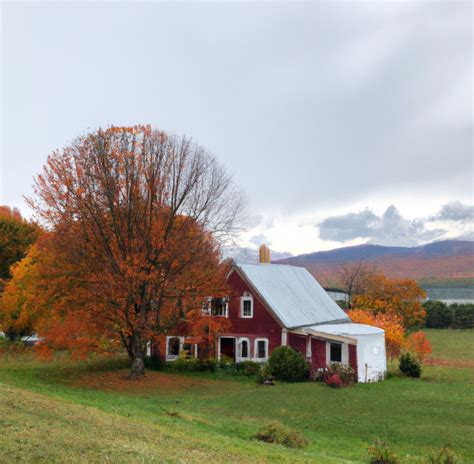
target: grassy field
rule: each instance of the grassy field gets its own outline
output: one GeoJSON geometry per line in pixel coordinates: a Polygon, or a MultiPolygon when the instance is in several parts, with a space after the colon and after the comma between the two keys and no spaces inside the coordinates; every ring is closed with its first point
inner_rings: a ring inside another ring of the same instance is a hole
{"type": "Polygon", "coordinates": [[[460,361],[474,361],[474,330],[441,330],[427,329],[426,332],[430,339],[433,350],[432,357],[436,359],[442,359],[460,361]]]}
{"type": "Polygon", "coordinates": [[[64,358],[48,363],[40,363],[30,356],[0,357],[0,462],[318,462],[323,463],[368,462],[367,446],[377,438],[386,441],[405,463],[421,463],[430,452],[447,445],[468,463],[474,462],[474,369],[470,367],[450,367],[449,363],[461,360],[468,366],[474,361],[474,331],[427,330],[434,348],[435,365],[426,366],[420,381],[394,376],[381,383],[334,390],[318,383],[280,384],[274,387],[257,386],[253,381],[210,374],[183,375],[149,372],[143,381],[131,382],[122,379],[125,373],[123,360],[99,360],[74,364],[64,358]],[[254,436],[259,427],[272,419],[304,434],[310,444],[301,451],[255,441],[254,436]]]}

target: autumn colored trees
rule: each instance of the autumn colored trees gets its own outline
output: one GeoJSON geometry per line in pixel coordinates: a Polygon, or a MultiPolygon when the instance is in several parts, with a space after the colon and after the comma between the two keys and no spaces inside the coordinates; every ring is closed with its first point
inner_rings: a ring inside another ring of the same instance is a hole
{"type": "Polygon", "coordinates": [[[38,318],[34,315],[35,303],[35,296],[37,293],[38,277],[38,268],[36,264],[37,248],[33,245],[26,257],[12,266],[11,269],[12,278],[5,287],[0,297],[0,321],[2,329],[7,335],[11,339],[32,333],[38,318]]]}
{"type": "Polygon", "coordinates": [[[390,279],[379,272],[366,276],[363,287],[353,298],[352,309],[347,312],[353,322],[362,323],[376,326],[385,330],[386,346],[389,357],[398,357],[403,348],[409,348],[421,358],[430,352],[429,342],[422,332],[416,332],[407,337],[407,333],[423,325],[426,314],[422,302],[426,295],[423,289],[414,281],[410,279],[390,279]]]}
{"type": "Polygon", "coordinates": [[[354,296],[362,294],[367,284],[369,279],[375,272],[373,267],[364,262],[359,262],[355,263],[342,263],[339,267],[336,277],[341,290],[343,290],[346,296],[347,308],[350,309],[353,307],[353,300],[354,296]]]}
{"type": "Polygon", "coordinates": [[[6,206],[0,206],[0,281],[6,281],[11,277],[10,268],[13,264],[21,260],[25,255],[30,245],[35,242],[40,233],[40,229],[35,223],[28,221],[22,217],[20,213],[17,209],[6,206]]]}
{"type": "Polygon", "coordinates": [[[399,356],[402,349],[405,345],[405,329],[398,316],[389,314],[380,313],[376,314],[369,310],[363,309],[355,309],[348,311],[348,315],[353,322],[356,323],[371,325],[383,329],[385,333],[386,350],[387,354],[390,358],[395,358],[399,356]]]}
{"type": "MultiPolygon", "coordinates": [[[[19,262],[24,259],[29,249],[42,232],[38,225],[23,218],[17,209],[4,206],[0,206],[0,327],[7,337],[12,340],[27,333],[29,329],[23,320],[19,321],[17,320],[20,316],[20,308],[23,304],[24,293],[30,291],[25,289],[22,285],[9,289],[5,296],[8,301],[8,310],[3,309],[2,293],[9,288],[9,284],[14,274],[22,275],[25,271],[24,265],[20,265],[19,262]],[[11,300],[15,294],[17,300],[14,308],[11,300]]],[[[29,268],[32,262],[24,264],[29,268]]],[[[30,280],[30,277],[21,277],[26,279],[30,280]]]]}
{"type": "Polygon", "coordinates": [[[242,195],[216,160],[186,137],[171,136],[146,126],[102,129],[80,138],[63,150],[52,153],[35,183],[35,197],[29,202],[50,232],[38,247],[49,258],[42,262],[42,273],[57,290],[54,296],[55,303],[44,329],[48,341],[53,344],[73,330],[77,343],[88,345],[91,331],[102,334],[104,339],[118,341],[126,348],[131,364],[131,376],[138,377],[144,373],[143,360],[146,342],[187,320],[190,312],[200,306],[205,296],[225,294],[224,268],[220,261],[219,245],[237,229],[244,201],[242,195]]]}
{"type": "Polygon", "coordinates": [[[400,318],[404,327],[409,328],[420,326],[424,321],[426,314],[422,304],[423,300],[426,296],[424,290],[414,281],[410,279],[390,279],[381,274],[373,274],[367,278],[363,292],[355,296],[353,304],[354,308],[363,308],[375,314],[381,313],[395,315],[400,318]]]}

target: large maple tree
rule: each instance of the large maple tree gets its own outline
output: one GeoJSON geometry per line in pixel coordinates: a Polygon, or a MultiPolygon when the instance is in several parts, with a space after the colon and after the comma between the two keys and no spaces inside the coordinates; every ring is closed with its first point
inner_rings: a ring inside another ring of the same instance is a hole
{"type": "Polygon", "coordinates": [[[237,230],[244,206],[243,195],[220,164],[202,148],[185,137],[171,136],[147,126],[129,127],[112,127],[80,137],[69,146],[50,155],[41,173],[35,180],[35,195],[29,202],[49,232],[41,244],[42,250],[49,258],[42,273],[52,282],[55,303],[45,326],[46,337],[88,340],[100,337],[117,340],[126,348],[131,364],[131,378],[144,375],[144,355],[146,342],[174,328],[193,317],[207,295],[225,294],[225,265],[221,262],[220,245],[237,230]]]}

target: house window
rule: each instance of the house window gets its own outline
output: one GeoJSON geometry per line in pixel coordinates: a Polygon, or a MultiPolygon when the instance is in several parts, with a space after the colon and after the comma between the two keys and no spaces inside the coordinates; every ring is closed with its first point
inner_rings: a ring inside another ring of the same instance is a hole
{"type": "Polygon", "coordinates": [[[184,343],[183,346],[182,350],[185,354],[186,358],[188,358],[192,357],[193,351],[192,353],[193,345],[189,343],[184,343]]]}
{"type": "Polygon", "coordinates": [[[245,296],[241,297],[241,317],[244,318],[252,318],[253,316],[253,298],[250,296],[245,296]]]}
{"type": "Polygon", "coordinates": [[[268,357],[268,339],[256,339],[255,342],[255,358],[258,360],[266,360],[268,357]]]}
{"type": "Polygon", "coordinates": [[[240,352],[239,354],[241,359],[248,359],[249,357],[249,350],[250,346],[249,341],[248,339],[241,339],[240,342],[240,352]]]}
{"type": "Polygon", "coordinates": [[[220,298],[208,297],[205,301],[202,306],[202,315],[211,315],[219,317],[228,317],[227,313],[228,309],[228,297],[220,298]]]}
{"type": "Polygon", "coordinates": [[[212,298],[211,303],[211,314],[214,316],[223,317],[227,317],[227,298],[212,298]]]}
{"type": "Polygon", "coordinates": [[[167,336],[166,351],[166,359],[169,360],[173,360],[179,358],[180,351],[182,342],[181,337],[177,337],[172,336],[168,337],[167,336]]]}
{"type": "Polygon", "coordinates": [[[331,343],[330,346],[330,362],[342,362],[342,345],[339,343],[331,343]]]}

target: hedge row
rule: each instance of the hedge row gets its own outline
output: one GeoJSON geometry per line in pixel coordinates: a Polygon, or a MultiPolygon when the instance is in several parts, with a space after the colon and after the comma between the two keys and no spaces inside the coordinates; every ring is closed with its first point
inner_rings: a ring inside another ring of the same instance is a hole
{"type": "Polygon", "coordinates": [[[423,305],[427,313],[425,324],[427,328],[441,328],[464,329],[470,329],[474,328],[474,304],[458,304],[456,303],[448,305],[446,303],[439,301],[426,301],[423,305]]]}

